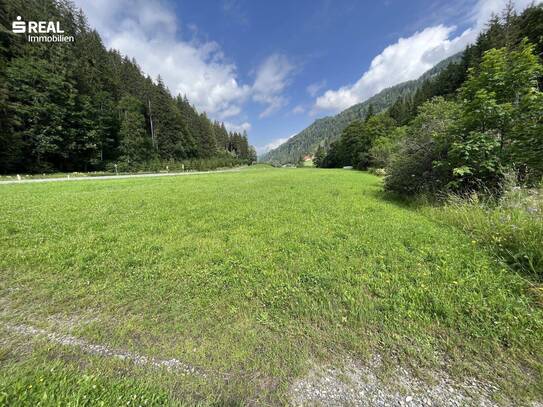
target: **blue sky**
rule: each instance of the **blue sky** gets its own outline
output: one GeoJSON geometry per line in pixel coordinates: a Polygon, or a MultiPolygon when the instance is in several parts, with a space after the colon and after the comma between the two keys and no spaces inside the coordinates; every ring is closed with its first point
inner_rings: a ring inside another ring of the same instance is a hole
{"type": "MultiPolygon", "coordinates": [[[[90,24],[98,30],[106,44],[137,60],[143,70],[154,78],[160,74],[172,93],[186,94],[195,105],[213,118],[223,121],[233,130],[247,130],[251,144],[261,153],[279,144],[303,129],[317,118],[336,113],[351,105],[362,101],[386,87],[417,77],[442,59],[457,52],[474,39],[492,13],[501,10],[507,0],[385,0],[381,1],[329,0],[254,1],[248,0],[75,0],[86,13],[90,24]]],[[[517,0],[517,9],[526,6],[532,0],[517,0]]]]}

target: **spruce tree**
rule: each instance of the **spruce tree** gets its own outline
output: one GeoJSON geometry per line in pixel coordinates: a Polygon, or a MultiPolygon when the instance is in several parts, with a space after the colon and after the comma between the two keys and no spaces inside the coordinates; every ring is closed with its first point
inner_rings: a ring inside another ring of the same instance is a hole
{"type": "Polygon", "coordinates": [[[119,108],[121,116],[120,134],[120,160],[129,165],[140,163],[150,159],[153,155],[150,137],[145,130],[145,118],[143,114],[143,107],[140,101],[131,96],[126,96],[119,102],[119,108]]]}

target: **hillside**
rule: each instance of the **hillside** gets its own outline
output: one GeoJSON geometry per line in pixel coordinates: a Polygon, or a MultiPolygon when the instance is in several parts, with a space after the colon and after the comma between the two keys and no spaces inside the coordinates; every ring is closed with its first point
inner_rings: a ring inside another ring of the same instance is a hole
{"type": "Polygon", "coordinates": [[[0,0],[0,174],[88,171],[112,171],[116,166],[123,171],[151,170],[158,164],[163,168],[184,162],[213,162],[215,166],[252,162],[256,155],[250,145],[246,134],[228,131],[224,123],[212,120],[203,112],[197,110],[185,95],[172,95],[160,75],[153,79],[143,71],[135,60],[114,49],[107,49],[97,31],[90,27],[84,14],[69,0],[12,0],[6,3],[0,0]],[[21,16],[31,21],[46,21],[52,18],[70,34],[75,34],[78,40],[55,43],[53,48],[49,42],[29,42],[25,35],[15,34],[5,28],[21,16]]]}
{"type": "Polygon", "coordinates": [[[407,81],[383,90],[366,101],[352,106],[334,116],[330,116],[318,119],[308,127],[278,147],[261,156],[260,161],[266,162],[287,163],[296,162],[301,155],[315,151],[319,144],[327,145],[339,138],[343,129],[352,121],[365,118],[371,104],[375,114],[390,107],[397,99],[412,95],[421,87],[424,82],[438,74],[452,63],[459,62],[463,53],[458,53],[442,61],[415,80],[407,81]]]}

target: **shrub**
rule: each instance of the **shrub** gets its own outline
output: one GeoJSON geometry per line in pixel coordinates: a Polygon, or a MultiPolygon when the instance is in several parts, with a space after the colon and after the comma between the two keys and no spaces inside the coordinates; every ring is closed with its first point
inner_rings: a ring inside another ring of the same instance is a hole
{"type": "Polygon", "coordinates": [[[500,143],[497,137],[491,132],[470,132],[467,136],[453,142],[448,151],[447,158],[443,161],[443,165],[452,168],[452,180],[446,185],[449,189],[460,192],[466,192],[480,190],[484,190],[494,195],[500,194],[503,186],[504,176],[504,172],[500,157],[500,143]]]}
{"type": "Polygon", "coordinates": [[[418,115],[409,126],[405,139],[402,143],[397,154],[393,156],[387,169],[387,176],[385,180],[385,190],[404,195],[413,195],[428,192],[436,192],[446,189],[447,185],[451,180],[452,176],[449,166],[443,161],[446,157],[449,146],[452,141],[452,129],[459,115],[459,108],[457,103],[440,98],[435,98],[420,106],[418,115]]]}
{"type": "Polygon", "coordinates": [[[369,151],[370,161],[373,168],[384,168],[389,166],[393,155],[399,151],[401,145],[401,141],[405,138],[406,132],[406,127],[398,127],[385,136],[382,136],[376,139],[369,151]]]}
{"type": "Polygon", "coordinates": [[[382,143],[385,144],[385,139],[395,132],[395,121],[385,113],[381,113],[367,118],[365,122],[356,120],[349,124],[343,131],[340,138],[331,144],[326,155],[322,159],[318,160],[318,166],[328,168],[339,168],[345,166],[352,166],[357,169],[364,170],[368,168],[372,163],[372,157],[370,153],[373,143],[377,140],[382,139],[382,143]]]}

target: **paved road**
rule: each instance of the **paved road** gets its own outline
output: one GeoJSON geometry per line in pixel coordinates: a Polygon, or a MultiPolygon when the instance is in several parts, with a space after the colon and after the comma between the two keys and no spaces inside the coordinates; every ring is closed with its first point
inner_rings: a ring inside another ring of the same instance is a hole
{"type": "Polygon", "coordinates": [[[136,174],[118,175],[96,176],[80,176],[70,177],[68,176],[60,178],[44,178],[28,179],[14,180],[0,181],[0,185],[5,184],[41,183],[46,182],[76,181],[87,180],[97,180],[120,179],[132,178],[153,177],[183,176],[188,175],[197,175],[240,171],[241,168],[234,168],[234,169],[211,171],[175,172],[167,173],[152,173],[136,174]]]}

